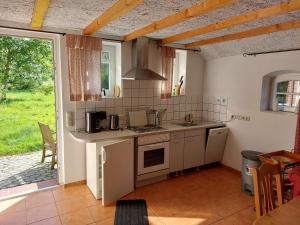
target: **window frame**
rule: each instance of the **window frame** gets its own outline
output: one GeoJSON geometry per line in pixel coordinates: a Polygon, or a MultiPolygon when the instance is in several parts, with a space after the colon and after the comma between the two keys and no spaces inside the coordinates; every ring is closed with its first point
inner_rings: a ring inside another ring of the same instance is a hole
{"type": "Polygon", "coordinates": [[[289,113],[293,113],[296,111],[297,105],[297,103],[295,107],[291,105],[292,106],[283,106],[283,110],[280,110],[278,105],[277,98],[276,98],[278,94],[287,95],[291,95],[291,97],[296,96],[300,96],[300,93],[294,92],[294,82],[296,81],[300,81],[300,77],[299,74],[295,73],[286,73],[288,74],[284,74],[274,77],[272,80],[272,92],[270,104],[270,109],[275,112],[289,113]],[[288,81],[293,81],[293,85],[292,90],[291,92],[278,92],[277,89],[279,83],[283,82],[287,82],[288,81]]]}
{"type": "Polygon", "coordinates": [[[184,96],[185,94],[186,80],[187,62],[187,50],[177,49],[175,51],[176,56],[173,60],[173,70],[172,89],[172,97],[176,97],[178,95],[173,95],[173,91],[175,87],[176,83],[177,85],[179,81],[182,73],[183,77],[183,85],[179,96],[184,96]],[[184,68],[184,71],[182,71],[182,68],[184,68]],[[176,79],[173,78],[177,77],[176,78],[176,79]],[[176,77],[175,75],[176,73],[176,77]]]}
{"type": "MultiPolygon", "coordinates": [[[[290,96],[291,100],[289,105],[284,105],[280,106],[283,107],[283,110],[278,110],[276,111],[289,112],[294,112],[297,106],[297,103],[296,106],[293,106],[293,102],[294,96],[300,96],[300,92],[295,92],[294,90],[295,86],[295,82],[299,82],[299,80],[288,80],[284,81],[281,81],[276,83],[276,87],[275,98],[276,100],[278,95],[290,96]],[[292,82],[292,85],[291,92],[279,92],[277,91],[278,87],[279,84],[284,82],[292,82]]],[[[277,102],[276,101],[277,107],[279,107],[279,103],[277,102]]]]}
{"type": "MultiPolygon", "coordinates": [[[[105,89],[106,93],[106,96],[112,96],[113,92],[113,88],[116,82],[116,47],[112,45],[104,44],[106,45],[103,45],[101,53],[101,64],[108,64],[109,66],[109,89],[105,89]],[[109,54],[109,59],[107,60],[102,60],[102,53],[104,52],[108,52],[109,54]]],[[[101,90],[102,92],[102,88],[101,86],[101,90]]],[[[102,77],[102,72],[101,75],[102,77]]]]}

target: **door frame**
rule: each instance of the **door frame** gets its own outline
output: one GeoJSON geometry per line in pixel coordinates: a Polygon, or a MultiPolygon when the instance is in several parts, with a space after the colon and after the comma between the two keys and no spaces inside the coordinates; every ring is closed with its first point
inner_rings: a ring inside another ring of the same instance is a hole
{"type": "Polygon", "coordinates": [[[61,66],[60,43],[60,35],[47,33],[38,32],[21,30],[8,28],[0,28],[0,35],[14,36],[43,39],[47,39],[52,41],[53,45],[53,56],[54,76],[55,98],[56,123],[56,130],[57,152],[57,170],[58,176],[57,180],[60,184],[64,184],[64,167],[63,162],[64,164],[63,155],[64,150],[63,129],[63,119],[62,90],[62,77],[61,66]]]}

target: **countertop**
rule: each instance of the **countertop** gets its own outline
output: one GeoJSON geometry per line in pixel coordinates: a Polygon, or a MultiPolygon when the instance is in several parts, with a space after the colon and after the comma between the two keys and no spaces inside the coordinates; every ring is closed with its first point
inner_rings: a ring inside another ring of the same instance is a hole
{"type": "Polygon", "coordinates": [[[225,124],[221,122],[201,121],[196,121],[197,125],[186,127],[188,126],[175,125],[177,124],[171,123],[167,123],[162,125],[162,128],[165,128],[160,130],[143,133],[137,133],[131,130],[126,129],[122,130],[112,131],[104,131],[97,133],[87,133],[83,131],[71,132],[72,136],[77,140],[83,142],[88,142],[86,143],[95,142],[108,140],[115,139],[120,139],[129,138],[148,135],[163,133],[168,132],[181,131],[194,129],[201,128],[208,128],[220,126],[225,125],[225,124]]]}

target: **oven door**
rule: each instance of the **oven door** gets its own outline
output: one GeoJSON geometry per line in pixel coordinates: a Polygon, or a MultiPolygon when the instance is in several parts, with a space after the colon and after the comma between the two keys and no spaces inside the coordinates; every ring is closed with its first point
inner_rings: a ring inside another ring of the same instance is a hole
{"type": "Polygon", "coordinates": [[[138,175],[157,171],[170,168],[169,167],[169,142],[162,142],[164,143],[153,144],[141,146],[138,146],[138,175]]]}

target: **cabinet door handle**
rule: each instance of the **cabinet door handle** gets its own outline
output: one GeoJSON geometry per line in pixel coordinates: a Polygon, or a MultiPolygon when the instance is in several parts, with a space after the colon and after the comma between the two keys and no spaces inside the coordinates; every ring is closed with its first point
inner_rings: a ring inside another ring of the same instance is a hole
{"type": "Polygon", "coordinates": [[[105,164],[107,158],[106,155],[107,157],[106,152],[103,147],[102,155],[103,153],[102,159],[102,163],[105,164]]]}

